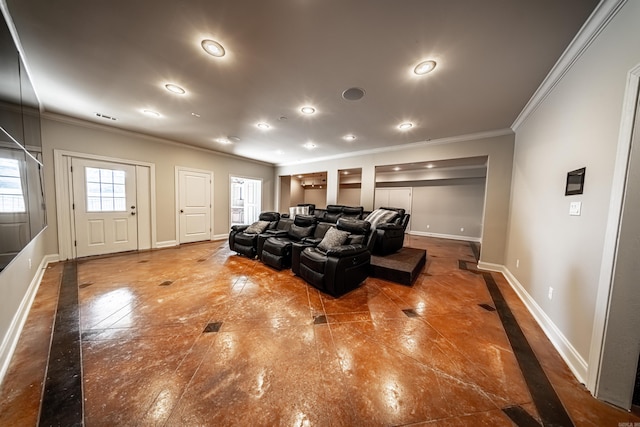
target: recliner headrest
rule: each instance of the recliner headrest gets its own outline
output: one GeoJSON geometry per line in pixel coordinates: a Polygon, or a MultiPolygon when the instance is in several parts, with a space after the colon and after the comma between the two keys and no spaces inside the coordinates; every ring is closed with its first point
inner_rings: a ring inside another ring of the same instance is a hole
{"type": "Polygon", "coordinates": [[[339,218],[336,225],[339,230],[347,231],[352,234],[366,234],[370,229],[371,225],[369,222],[362,220],[346,218],[339,218]]]}
{"type": "Polygon", "coordinates": [[[362,206],[356,207],[349,207],[345,206],[344,208],[343,206],[343,211],[344,215],[352,216],[356,216],[364,214],[363,213],[364,209],[362,206]]]}
{"type": "Polygon", "coordinates": [[[326,210],[327,212],[332,213],[341,213],[344,207],[343,205],[327,205],[326,210]]]}
{"type": "Polygon", "coordinates": [[[311,226],[315,224],[316,223],[316,219],[314,216],[310,215],[296,215],[294,220],[294,224],[298,226],[305,227],[311,226]]]}
{"type": "Polygon", "coordinates": [[[259,220],[262,221],[268,221],[270,222],[275,221],[279,221],[281,215],[277,212],[261,212],[259,216],[259,220]]]}
{"type": "Polygon", "coordinates": [[[401,216],[401,217],[405,215],[405,210],[406,209],[402,208],[386,207],[382,207],[379,209],[389,210],[398,212],[399,216],[401,216]]]}

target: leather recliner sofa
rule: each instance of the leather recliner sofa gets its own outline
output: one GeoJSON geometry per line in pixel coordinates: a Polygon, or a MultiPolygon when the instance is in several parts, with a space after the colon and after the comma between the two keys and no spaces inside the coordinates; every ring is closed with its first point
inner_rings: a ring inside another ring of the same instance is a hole
{"type": "Polygon", "coordinates": [[[410,217],[403,208],[383,207],[374,211],[365,218],[372,223],[372,228],[374,228],[375,242],[372,253],[376,255],[386,255],[397,252],[403,247],[405,233],[410,217]],[[376,222],[375,217],[380,214],[380,211],[386,211],[381,221],[376,222]]]}
{"type": "MultiPolygon", "coordinates": [[[[362,220],[339,218],[335,228],[341,232],[346,233],[344,243],[326,247],[321,243],[314,247],[304,247],[295,259],[298,264],[291,269],[296,272],[308,283],[322,291],[336,297],[346,293],[356,288],[368,277],[371,254],[374,241],[369,222],[362,220]]],[[[331,235],[328,230],[325,237],[331,235]]]]}
{"type": "Polygon", "coordinates": [[[292,244],[313,235],[316,225],[316,221],[315,217],[308,215],[297,215],[286,232],[278,232],[271,236],[265,235],[261,236],[260,240],[264,239],[260,246],[260,260],[264,263],[279,270],[290,267],[291,263],[291,256],[292,244]]]}
{"type": "Polygon", "coordinates": [[[250,258],[255,258],[257,251],[257,243],[259,235],[267,230],[275,229],[280,219],[280,214],[277,212],[262,212],[259,216],[258,222],[250,225],[233,225],[229,234],[229,248],[234,251],[250,258]]]}

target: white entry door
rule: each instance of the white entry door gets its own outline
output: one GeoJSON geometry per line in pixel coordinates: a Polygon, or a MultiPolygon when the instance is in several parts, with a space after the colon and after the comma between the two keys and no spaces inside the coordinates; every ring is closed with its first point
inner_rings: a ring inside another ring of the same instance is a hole
{"type": "Polygon", "coordinates": [[[136,171],[135,166],[87,159],[72,158],[73,206],[76,237],[76,256],[80,257],[136,250],[138,249],[136,206],[136,171]]]}
{"type": "Polygon", "coordinates": [[[179,243],[185,243],[208,240],[211,240],[211,194],[212,174],[208,172],[194,171],[186,169],[178,169],[178,198],[179,220],[179,243]]]}

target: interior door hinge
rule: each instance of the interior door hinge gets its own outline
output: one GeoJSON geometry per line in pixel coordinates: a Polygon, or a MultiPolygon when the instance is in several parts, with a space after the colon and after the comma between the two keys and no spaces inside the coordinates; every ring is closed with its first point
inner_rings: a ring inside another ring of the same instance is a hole
{"type": "Polygon", "coordinates": [[[77,246],[77,242],[78,241],[74,240],[74,246],[78,247],[77,246]]]}
{"type": "Polygon", "coordinates": [[[73,172],[73,166],[70,166],[70,170],[72,174],[73,172]]]}
{"type": "Polygon", "coordinates": [[[72,210],[75,210],[75,203],[72,203],[72,210]]]}

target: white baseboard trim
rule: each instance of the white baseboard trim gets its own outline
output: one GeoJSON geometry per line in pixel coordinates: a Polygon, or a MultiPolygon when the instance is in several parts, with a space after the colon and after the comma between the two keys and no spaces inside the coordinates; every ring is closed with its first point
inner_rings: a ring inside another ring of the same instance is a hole
{"type": "Polygon", "coordinates": [[[427,237],[431,237],[447,239],[464,241],[481,242],[481,238],[477,237],[466,236],[434,233],[419,231],[410,231],[406,234],[427,237]]]}
{"type": "Polygon", "coordinates": [[[515,277],[504,265],[480,262],[477,267],[483,270],[499,272],[503,274],[511,286],[537,322],[570,369],[574,375],[581,383],[586,384],[588,372],[588,364],[585,359],[581,356],[560,330],[515,277]]]}
{"type": "Polygon", "coordinates": [[[58,253],[44,256],[38,268],[37,273],[32,279],[16,313],[13,318],[8,331],[0,347],[0,383],[1,385],[8,369],[13,355],[15,351],[21,334],[43,276],[49,263],[60,261],[58,253]]]}
{"type": "Polygon", "coordinates": [[[172,240],[168,241],[156,242],[156,248],[160,249],[163,248],[173,247],[178,246],[178,242],[175,240],[172,240]]]}
{"type": "Polygon", "coordinates": [[[211,240],[214,241],[226,240],[229,236],[228,234],[219,234],[217,235],[213,235],[211,240]]]}

